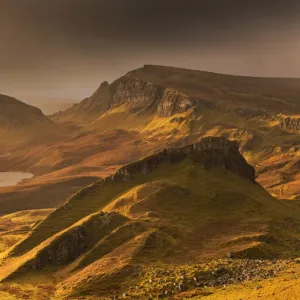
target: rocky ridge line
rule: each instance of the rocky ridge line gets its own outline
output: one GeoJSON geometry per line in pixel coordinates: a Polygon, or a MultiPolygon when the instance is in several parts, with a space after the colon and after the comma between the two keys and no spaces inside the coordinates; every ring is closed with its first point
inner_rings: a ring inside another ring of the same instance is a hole
{"type": "Polygon", "coordinates": [[[151,113],[155,113],[160,117],[169,117],[177,113],[182,113],[196,106],[198,100],[188,96],[173,89],[164,87],[153,83],[141,80],[137,77],[131,74],[128,74],[123,77],[117,88],[112,100],[111,109],[125,104],[130,106],[133,112],[151,113]]]}
{"type": "Polygon", "coordinates": [[[127,180],[133,180],[136,175],[145,175],[151,172],[161,164],[161,163],[166,162],[174,163],[182,161],[186,158],[190,158],[195,164],[200,166],[205,169],[217,168],[225,172],[230,171],[240,176],[249,180],[254,183],[255,181],[255,169],[249,165],[239,151],[239,145],[237,141],[230,141],[223,137],[206,137],[194,144],[178,148],[166,148],[159,152],[132,163],[124,166],[118,170],[112,175],[101,180],[77,192],[71,199],[78,199],[97,189],[102,184],[110,181],[115,182],[127,180]]]}

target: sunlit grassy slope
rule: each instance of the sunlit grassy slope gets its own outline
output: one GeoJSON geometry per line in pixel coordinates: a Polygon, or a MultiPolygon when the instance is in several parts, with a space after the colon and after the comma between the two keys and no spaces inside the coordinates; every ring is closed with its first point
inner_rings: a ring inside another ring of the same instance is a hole
{"type": "MultiPolygon", "coordinates": [[[[195,218],[200,219],[202,211],[195,211],[194,205],[201,207],[204,205],[216,213],[213,201],[214,197],[219,197],[223,194],[225,195],[224,204],[228,201],[236,201],[236,205],[228,205],[227,209],[233,210],[232,213],[238,213],[237,205],[241,204],[246,209],[254,204],[259,206],[260,201],[267,203],[261,203],[261,209],[271,210],[282,207],[281,203],[271,197],[261,188],[237,177],[229,178],[234,175],[228,174],[225,179],[223,174],[213,173],[215,172],[208,173],[200,169],[195,169],[194,164],[190,161],[185,161],[180,164],[172,164],[166,163],[161,165],[148,175],[141,175],[132,180],[117,183],[110,181],[100,181],[85,190],[84,197],[79,193],[73,197],[64,205],[55,211],[43,222],[39,226],[26,241],[17,247],[14,253],[19,254],[38,244],[42,241],[59,231],[71,225],[82,218],[90,214],[103,209],[115,199],[116,202],[125,193],[134,193],[131,188],[144,189],[140,185],[147,181],[153,194],[157,189],[162,194],[161,198],[167,197],[170,201],[163,201],[155,208],[150,206],[148,210],[155,209],[153,210],[161,209],[164,205],[169,206],[165,213],[171,213],[172,209],[172,202],[175,201],[175,212],[180,208],[180,215],[184,216],[185,210],[188,215],[188,220],[191,218],[190,214],[196,214],[195,218]],[[219,192],[214,191],[216,184],[220,190],[219,192]],[[250,196],[244,196],[239,200],[239,194],[250,196]],[[254,197],[255,202],[250,201],[250,197],[254,197]],[[253,196],[250,191],[254,191],[253,196]],[[160,178],[161,182],[157,182],[160,178]]],[[[204,210],[203,213],[212,216],[204,210]]],[[[256,212],[260,215],[260,209],[256,212]]],[[[222,200],[219,205],[223,204],[222,200]]],[[[222,215],[222,208],[220,212],[222,215]]]]}
{"type": "MultiPolygon", "coordinates": [[[[291,233],[290,228],[281,229],[281,224],[288,221],[288,225],[298,230],[299,226],[296,217],[298,209],[275,199],[250,178],[243,178],[216,165],[208,169],[203,167],[194,156],[187,156],[174,162],[166,160],[154,165],[150,172],[132,172],[133,176],[123,178],[111,177],[97,182],[77,193],[65,204],[53,212],[42,222],[32,229],[27,238],[13,247],[3,255],[0,269],[1,279],[6,285],[21,284],[38,285],[46,282],[52,286],[57,284],[55,298],[76,297],[102,299],[113,294],[130,293],[134,299],[144,299],[147,295],[148,284],[143,283],[149,271],[159,267],[168,269],[176,266],[188,270],[187,264],[194,264],[195,268],[213,259],[226,259],[229,252],[238,264],[241,259],[272,258],[280,257],[288,259],[298,254],[295,242],[298,232],[291,233]],[[133,291],[132,287],[140,284],[140,289],[133,291]]],[[[125,167],[124,174],[138,165],[143,161],[125,167]]],[[[241,168],[246,167],[246,162],[239,158],[241,168]]],[[[156,287],[155,292],[161,291],[162,287],[156,287]]],[[[222,156],[226,152],[215,152],[222,156]]],[[[221,159],[212,155],[211,159],[221,159]]]]}
{"type": "Polygon", "coordinates": [[[23,239],[33,227],[37,225],[40,221],[47,217],[54,209],[41,209],[39,210],[35,210],[21,211],[3,216],[0,219],[0,250],[1,252],[5,251],[16,243],[23,239]]]}

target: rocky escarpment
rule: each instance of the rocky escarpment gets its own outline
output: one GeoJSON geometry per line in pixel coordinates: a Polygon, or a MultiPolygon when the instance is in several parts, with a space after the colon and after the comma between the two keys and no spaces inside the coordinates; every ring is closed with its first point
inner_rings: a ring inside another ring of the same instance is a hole
{"type": "Polygon", "coordinates": [[[300,132],[300,117],[286,117],[282,119],[282,120],[278,126],[280,129],[290,133],[297,134],[299,134],[300,132]]]}
{"type": "Polygon", "coordinates": [[[161,66],[144,65],[144,67],[131,71],[110,84],[105,81],[94,94],[80,103],[65,111],[51,116],[56,121],[69,121],[83,123],[91,123],[108,110],[126,104],[132,112],[138,112],[150,114],[155,113],[161,117],[168,117],[174,114],[184,112],[191,108],[205,105],[214,106],[221,104],[234,103],[238,114],[247,119],[258,117],[265,119],[274,116],[281,112],[289,115],[300,112],[298,97],[299,93],[299,84],[291,84],[290,80],[281,79],[259,78],[225,75],[161,66]],[[82,120],[82,113],[87,119],[82,120]],[[80,115],[79,121],[77,115],[80,115]]]}
{"type": "Polygon", "coordinates": [[[242,153],[253,150],[253,149],[263,141],[263,138],[257,133],[255,131],[247,130],[239,128],[229,128],[231,129],[226,129],[222,132],[221,136],[222,136],[230,140],[236,140],[239,144],[239,148],[241,152],[242,153]]]}
{"type": "Polygon", "coordinates": [[[145,82],[141,81],[137,78],[129,74],[124,76],[119,84],[113,97],[113,101],[111,107],[114,108],[123,105],[123,104],[130,105],[131,110],[135,111],[146,112],[150,112],[148,111],[154,112],[159,102],[163,95],[164,89],[161,87],[149,82],[145,82]]]}
{"type": "Polygon", "coordinates": [[[206,105],[206,101],[190,97],[173,89],[161,86],[148,81],[144,81],[130,73],[110,85],[106,82],[102,83],[99,88],[91,97],[87,98],[65,111],[57,113],[51,116],[52,119],[59,122],[72,121],[76,120],[81,121],[88,120],[89,122],[93,121],[108,110],[124,105],[128,107],[129,111],[133,113],[152,114],[156,114],[160,117],[169,117],[177,113],[183,113],[199,104],[206,105]]]}
{"type": "Polygon", "coordinates": [[[169,117],[177,113],[182,113],[196,106],[197,106],[198,102],[197,99],[190,97],[175,90],[167,88],[164,92],[163,96],[158,106],[157,111],[158,116],[163,117],[169,117]]]}
{"type": "Polygon", "coordinates": [[[300,117],[296,116],[284,116],[280,114],[271,114],[269,113],[265,110],[251,109],[239,107],[236,110],[237,113],[246,119],[251,119],[258,118],[261,120],[265,120],[279,122],[274,126],[286,132],[288,132],[294,134],[298,134],[300,131],[300,117]]]}
{"type": "Polygon", "coordinates": [[[121,168],[114,174],[83,189],[74,195],[72,199],[79,199],[97,189],[101,185],[107,182],[113,181],[114,182],[126,180],[132,180],[136,176],[145,175],[151,172],[161,164],[165,162],[174,163],[179,162],[185,159],[190,159],[197,165],[205,169],[216,168],[225,172],[230,171],[255,183],[255,169],[249,165],[239,151],[239,145],[237,141],[230,141],[223,137],[205,137],[197,143],[179,148],[166,148],[159,152],[143,159],[127,165],[121,168]]]}
{"type": "Polygon", "coordinates": [[[253,167],[248,164],[239,151],[239,144],[235,141],[229,141],[225,138],[221,137],[206,137],[197,143],[180,148],[167,148],[158,153],[123,167],[116,172],[110,179],[119,180],[130,179],[136,174],[146,174],[150,172],[162,162],[167,162],[174,163],[182,160],[189,157],[195,164],[199,165],[205,169],[216,168],[226,171],[230,171],[235,173],[254,182],[255,180],[255,172],[253,167]]]}
{"type": "Polygon", "coordinates": [[[155,113],[160,117],[169,117],[177,113],[182,113],[194,107],[199,103],[202,103],[200,99],[190,97],[173,89],[164,87],[153,83],[141,80],[137,77],[129,73],[128,75],[124,76],[118,86],[114,95],[111,108],[114,108],[125,104],[129,106],[129,108],[132,112],[151,113],[155,113]]]}

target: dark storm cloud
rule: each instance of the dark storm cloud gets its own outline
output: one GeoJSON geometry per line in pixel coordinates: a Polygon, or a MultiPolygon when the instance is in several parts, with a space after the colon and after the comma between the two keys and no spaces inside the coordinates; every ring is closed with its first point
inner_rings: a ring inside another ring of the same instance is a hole
{"type": "Polygon", "coordinates": [[[187,0],[183,1],[169,0],[44,0],[1,0],[1,15],[6,14],[16,26],[25,26],[24,30],[28,29],[28,33],[36,33],[41,39],[54,34],[76,43],[87,40],[98,42],[104,39],[113,40],[117,38],[129,42],[138,38],[146,42],[158,41],[188,35],[187,29],[197,33],[201,33],[204,39],[208,37],[210,33],[219,32],[225,29],[221,27],[234,29],[238,26],[247,27],[256,31],[260,22],[269,22],[276,26],[276,22],[281,20],[291,22],[299,16],[299,0],[284,1],[256,0],[252,1],[240,0],[187,0]]]}
{"type": "Polygon", "coordinates": [[[298,38],[300,31],[300,5],[298,0],[273,1],[267,0],[187,0],[183,1],[169,0],[0,0],[0,92],[7,92],[27,99],[43,97],[79,98],[93,89],[99,81],[106,79],[112,80],[128,70],[146,63],[153,63],[203,69],[228,73],[276,76],[300,76],[300,62],[297,54],[300,49],[298,38]]]}

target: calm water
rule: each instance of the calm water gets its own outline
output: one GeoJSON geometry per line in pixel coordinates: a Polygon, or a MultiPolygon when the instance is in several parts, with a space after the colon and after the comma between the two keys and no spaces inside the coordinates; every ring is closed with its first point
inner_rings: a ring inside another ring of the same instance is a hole
{"type": "Polygon", "coordinates": [[[6,186],[10,186],[15,185],[25,179],[29,179],[33,177],[33,174],[29,173],[19,172],[0,172],[0,187],[6,186]]]}

